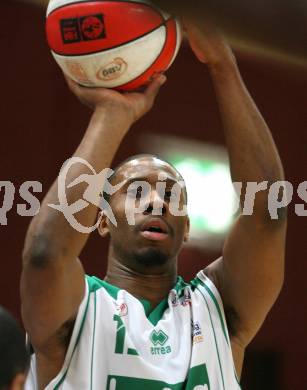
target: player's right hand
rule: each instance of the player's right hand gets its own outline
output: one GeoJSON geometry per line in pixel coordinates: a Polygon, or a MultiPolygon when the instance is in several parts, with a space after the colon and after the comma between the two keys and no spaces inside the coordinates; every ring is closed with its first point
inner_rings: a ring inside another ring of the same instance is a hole
{"type": "Polygon", "coordinates": [[[121,93],[114,90],[103,88],[91,88],[82,86],[71,79],[65,76],[68,85],[70,89],[78,98],[82,103],[94,110],[100,109],[101,107],[105,107],[109,110],[114,112],[117,115],[126,115],[131,122],[132,123],[136,121],[148,112],[152,107],[161,86],[165,83],[166,79],[165,75],[159,74],[154,78],[146,88],[144,92],[131,92],[121,93]]]}
{"type": "Polygon", "coordinates": [[[183,24],[185,31],[187,34],[190,46],[196,56],[201,62],[206,64],[210,67],[223,63],[229,63],[235,61],[234,56],[230,47],[219,30],[212,22],[189,16],[183,16],[183,24]]]}

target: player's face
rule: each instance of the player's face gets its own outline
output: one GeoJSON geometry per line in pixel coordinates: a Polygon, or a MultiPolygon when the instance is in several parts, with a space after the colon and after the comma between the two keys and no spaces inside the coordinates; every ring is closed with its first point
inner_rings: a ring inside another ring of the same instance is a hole
{"type": "MultiPolygon", "coordinates": [[[[176,171],[168,164],[158,159],[152,157],[133,160],[120,167],[112,184],[125,183],[110,199],[110,205],[118,226],[115,226],[108,221],[107,228],[110,235],[113,252],[117,259],[127,265],[140,263],[144,266],[158,266],[175,261],[183,243],[187,239],[189,227],[188,216],[175,216],[170,209],[170,196],[174,184],[182,180],[176,171]],[[149,205],[143,212],[135,212],[140,206],[142,201],[149,205]],[[149,191],[139,186],[137,182],[147,182],[146,187],[149,191]],[[165,190],[158,186],[166,182],[165,190]],[[159,210],[159,215],[153,215],[159,210]]],[[[181,210],[186,203],[186,195],[184,189],[181,192],[178,210],[181,210]]]]}

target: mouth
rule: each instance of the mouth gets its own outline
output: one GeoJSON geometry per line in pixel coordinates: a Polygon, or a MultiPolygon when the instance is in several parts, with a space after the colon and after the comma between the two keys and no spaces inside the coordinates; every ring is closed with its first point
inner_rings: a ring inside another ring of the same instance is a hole
{"type": "Polygon", "coordinates": [[[168,238],[169,234],[169,230],[168,226],[163,220],[156,218],[147,221],[142,225],[141,230],[141,234],[143,238],[153,241],[162,241],[168,238]]]}

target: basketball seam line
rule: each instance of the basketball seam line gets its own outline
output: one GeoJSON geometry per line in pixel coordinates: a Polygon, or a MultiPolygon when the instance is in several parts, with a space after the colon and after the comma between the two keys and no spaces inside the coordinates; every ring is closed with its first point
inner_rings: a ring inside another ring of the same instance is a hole
{"type": "MultiPolygon", "coordinates": [[[[133,82],[144,75],[150,68],[151,67],[156,63],[164,49],[166,45],[168,32],[166,27],[166,38],[164,42],[163,46],[153,62],[151,64],[146,70],[136,77],[128,82],[120,86],[114,88],[118,88],[120,90],[122,88],[126,88],[124,87],[133,82]]],[[[177,30],[176,32],[176,39],[177,37],[177,30]]]]}
{"type": "MultiPolygon", "coordinates": [[[[81,1],[76,1],[68,4],[64,4],[58,7],[51,11],[52,12],[47,13],[46,18],[47,18],[55,12],[67,6],[73,5],[75,4],[93,2],[98,2],[102,3],[106,1],[107,0],[90,0],[86,1],[80,0],[81,1]]],[[[157,11],[161,17],[163,20],[164,18],[164,17],[160,10],[156,7],[154,7],[151,5],[141,2],[136,1],[114,0],[109,0],[109,2],[125,3],[140,4],[141,4],[153,10],[157,11]]]]}

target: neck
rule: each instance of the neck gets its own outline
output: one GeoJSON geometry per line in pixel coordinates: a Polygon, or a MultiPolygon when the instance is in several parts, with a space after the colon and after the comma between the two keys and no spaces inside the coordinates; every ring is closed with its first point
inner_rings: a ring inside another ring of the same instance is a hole
{"type": "Polygon", "coordinates": [[[163,267],[156,267],[146,268],[146,272],[135,270],[124,264],[113,257],[109,257],[107,273],[105,279],[107,282],[127,291],[138,299],[145,299],[149,301],[153,308],[164,299],[175,284],[177,277],[177,268],[175,260],[163,267]]]}

